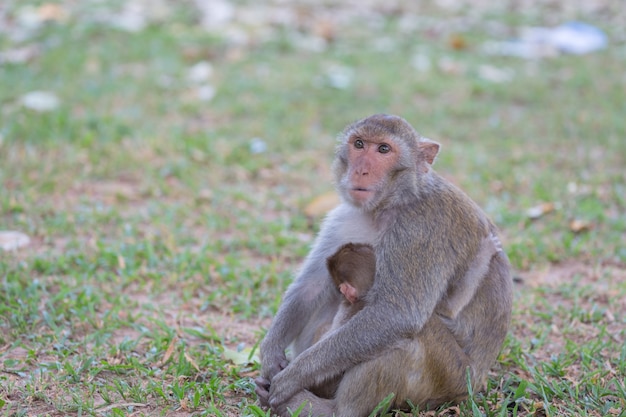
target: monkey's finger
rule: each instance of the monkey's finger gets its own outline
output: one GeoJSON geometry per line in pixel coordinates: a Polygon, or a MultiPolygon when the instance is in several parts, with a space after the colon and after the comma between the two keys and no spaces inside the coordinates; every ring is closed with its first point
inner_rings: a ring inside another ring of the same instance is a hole
{"type": "Polygon", "coordinates": [[[259,403],[261,406],[266,408],[269,407],[269,384],[268,382],[267,386],[258,383],[258,381],[254,381],[258,384],[257,385],[255,389],[255,392],[257,395],[259,403]]]}
{"type": "Polygon", "coordinates": [[[298,388],[296,388],[294,384],[280,384],[281,388],[277,388],[277,384],[273,383],[270,389],[269,404],[271,409],[279,409],[294,395],[298,392],[298,388]]]}
{"type": "Polygon", "coordinates": [[[269,393],[267,391],[263,391],[258,388],[254,390],[256,392],[259,404],[264,408],[268,408],[270,407],[269,402],[269,396],[268,398],[269,393]]]}
{"type": "Polygon", "coordinates": [[[286,360],[284,360],[279,363],[280,369],[281,371],[285,369],[289,364],[289,361],[285,359],[286,360]]]}
{"type": "Polygon", "coordinates": [[[260,376],[255,379],[255,383],[257,387],[258,388],[262,388],[267,391],[269,395],[270,384],[270,380],[261,376],[260,376]]]}

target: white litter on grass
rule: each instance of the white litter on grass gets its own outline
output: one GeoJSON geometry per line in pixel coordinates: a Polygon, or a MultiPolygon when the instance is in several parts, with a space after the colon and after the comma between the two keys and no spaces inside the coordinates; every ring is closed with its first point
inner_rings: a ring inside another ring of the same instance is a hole
{"type": "Polygon", "coordinates": [[[232,21],[235,15],[235,7],[230,2],[222,0],[195,0],[195,4],[201,15],[201,24],[206,29],[216,29],[232,21]]]}
{"type": "Polygon", "coordinates": [[[338,89],[343,90],[347,89],[351,87],[354,81],[355,75],[355,70],[351,67],[340,65],[331,65],[327,70],[325,75],[327,84],[334,88],[338,89]]]}
{"type": "Polygon", "coordinates": [[[415,69],[420,72],[427,72],[431,70],[432,66],[432,62],[430,58],[426,55],[422,53],[417,53],[412,57],[411,62],[411,66],[415,69]]]}
{"type": "Polygon", "coordinates": [[[563,53],[580,55],[589,53],[605,48],[608,42],[606,34],[594,26],[581,22],[572,21],[562,24],[553,28],[539,27],[529,27],[522,30],[519,39],[503,41],[488,41],[482,46],[485,53],[493,55],[516,56],[528,59],[554,56],[563,53]]]}
{"type": "Polygon", "coordinates": [[[478,73],[481,78],[487,81],[494,83],[505,83],[511,81],[514,77],[515,74],[513,70],[509,68],[501,68],[489,65],[481,65],[478,69],[478,73]]]}
{"type": "Polygon", "coordinates": [[[206,82],[210,78],[213,73],[213,66],[207,61],[200,61],[189,68],[187,74],[187,78],[190,82],[200,84],[206,82]]]}
{"type": "Polygon", "coordinates": [[[206,102],[210,101],[215,97],[216,93],[216,88],[211,85],[206,85],[200,86],[197,90],[197,96],[200,101],[202,101],[206,102]]]}
{"type": "Polygon", "coordinates": [[[542,44],[547,44],[564,53],[575,54],[586,54],[606,47],[607,43],[607,37],[600,29],[585,23],[573,21],[565,23],[554,28],[532,28],[528,29],[524,36],[527,41],[542,44]]]}
{"type": "Polygon", "coordinates": [[[148,21],[143,8],[139,3],[127,3],[119,14],[111,17],[108,22],[112,27],[129,32],[134,33],[140,32],[146,28],[148,21]]]}
{"type": "Polygon", "coordinates": [[[254,154],[258,154],[263,153],[267,151],[267,146],[266,142],[262,139],[257,137],[251,139],[250,144],[250,152],[254,154]]]}
{"type": "Polygon", "coordinates": [[[21,104],[25,107],[32,110],[40,112],[45,112],[55,110],[59,106],[60,102],[59,98],[55,94],[51,92],[43,91],[33,91],[23,95],[20,99],[21,104]]]}
{"type": "Polygon", "coordinates": [[[30,238],[25,234],[20,232],[14,231],[0,231],[0,249],[7,251],[11,251],[26,246],[30,243],[30,238]]]}

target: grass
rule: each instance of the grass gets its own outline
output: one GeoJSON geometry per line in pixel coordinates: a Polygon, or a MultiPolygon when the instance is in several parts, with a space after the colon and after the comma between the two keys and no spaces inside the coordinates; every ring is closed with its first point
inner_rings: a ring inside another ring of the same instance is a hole
{"type": "MultiPolygon", "coordinates": [[[[624,88],[624,31],[619,24],[622,11],[610,2],[590,13],[538,4],[518,11],[491,8],[477,1],[471,8],[454,11],[428,3],[393,11],[381,3],[355,21],[348,6],[280,6],[303,15],[284,24],[261,23],[232,24],[219,32],[203,30],[193,2],[163,2],[166,11],[146,10],[148,25],[134,33],[115,28],[104,17],[123,8],[121,3],[107,2],[91,7],[73,2],[11,1],[0,7],[0,51],[33,50],[26,62],[0,60],[0,230],[18,230],[30,236],[31,244],[16,251],[0,251],[0,415],[159,415],[264,416],[256,404],[252,381],[259,369],[252,355],[319,226],[320,216],[304,215],[310,203],[332,191],[331,163],[335,135],[349,122],[375,112],[397,113],[444,146],[435,168],[469,193],[499,225],[518,280],[512,329],[485,390],[445,415],[528,416],[620,416],[626,406],[626,279],[626,139],[624,88]],[[487,55],[480,47],[486,40],[510,38],[523,25],[552,25],[577,17],[608,31],[609,48],[591,54],[531,60],[487,55]],[[36,89],[53,92],[61,102],[53,111],[40,112],[23,107],[21,96],[36,89]],[[211,63],[212,73],[203,81],[189,80],[189,70],[203,60],[211,63]],[[485,79],[485,65],[512,75],[502,83],[485,79]],[[301,45],[320,41],[312,33],[333,39],[320,52],[301,45]],[[24,22],[29,13],[52,18],[32,28],[24,22]],[[198,98],[200,86],[213,86],[216,95],[206,102],[198,98]],[[245,43],[234,40],[232,27],[250,35],[245,43]],[[528,215],[532,207],[544,207],[536,219],[528,215]]],[[[237,13],[253,10],[253,2],[237,2],[237,13]]]]}

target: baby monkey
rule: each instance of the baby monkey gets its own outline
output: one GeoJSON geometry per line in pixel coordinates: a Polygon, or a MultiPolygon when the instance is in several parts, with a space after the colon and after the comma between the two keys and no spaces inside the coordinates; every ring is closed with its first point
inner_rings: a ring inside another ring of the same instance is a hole
{"type": "Polygon", "coordinates": [[[376,270],[376,260],[374,250],[372,246],[368,244],[347,243],[340,247],[335,254],[327,258],[327,268],[334,282],[338,289],[344,297],[336,314],[331,327],[331,331],[344,324],[359,311],[362,310],[365,305],[364,297],[373,284],[376,270]]]}
{"type": "MultiPolygon", "coordinates": [[[[329,272],[336,287],[343,296],[333,320],[331,326],[324,326],[319,329],[314,338],[315,343],[343,325],[358,312],[363,309],[366,303],[364,297],[373,285],[376,271],[376,259],[373,247],[369,244],[355,243],[348,243],[343,245],[331,256],[327,258],[326,263],[329,272]]],[[[310,388],[311,392],[320,398],[333,398],[343,376],[343,373],[319,385],[310,388]]]]}

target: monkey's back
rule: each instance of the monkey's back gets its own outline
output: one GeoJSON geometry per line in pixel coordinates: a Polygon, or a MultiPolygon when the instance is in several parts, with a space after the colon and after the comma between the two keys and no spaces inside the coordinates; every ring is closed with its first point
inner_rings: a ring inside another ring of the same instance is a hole
{"type": "MultiPolygon", "coordinates": [[[[491,258],[488,269],[474,296],[453,320],[443,318],[460,345],[471,359],[474,383],[481,386],[485,381],[487,373],[497,358],[509,328],[512,308],[513,286],[510,261],[504,251],[500,250],[491,258]]],[[[456,254],[460,254],[468,245],[477,248],[475,232],[483,237],[490,233],[497,235],[496,228],[484,212],[468,195],[448,181],[436,175],[436,183],[442,199],[433,201],[432,213],[438,212],[435,208],[439,204],[451,208],[450,213],[443,213],[440,209],[438,215],[447,224],[452,237],[448,243],[456,254]]],[[[468,262],[463,262],[450,283],[463,279],[468,268],[468,262]]],[[[472,250],[470,257],[476,256],[476,250],[472,250]]]]}

